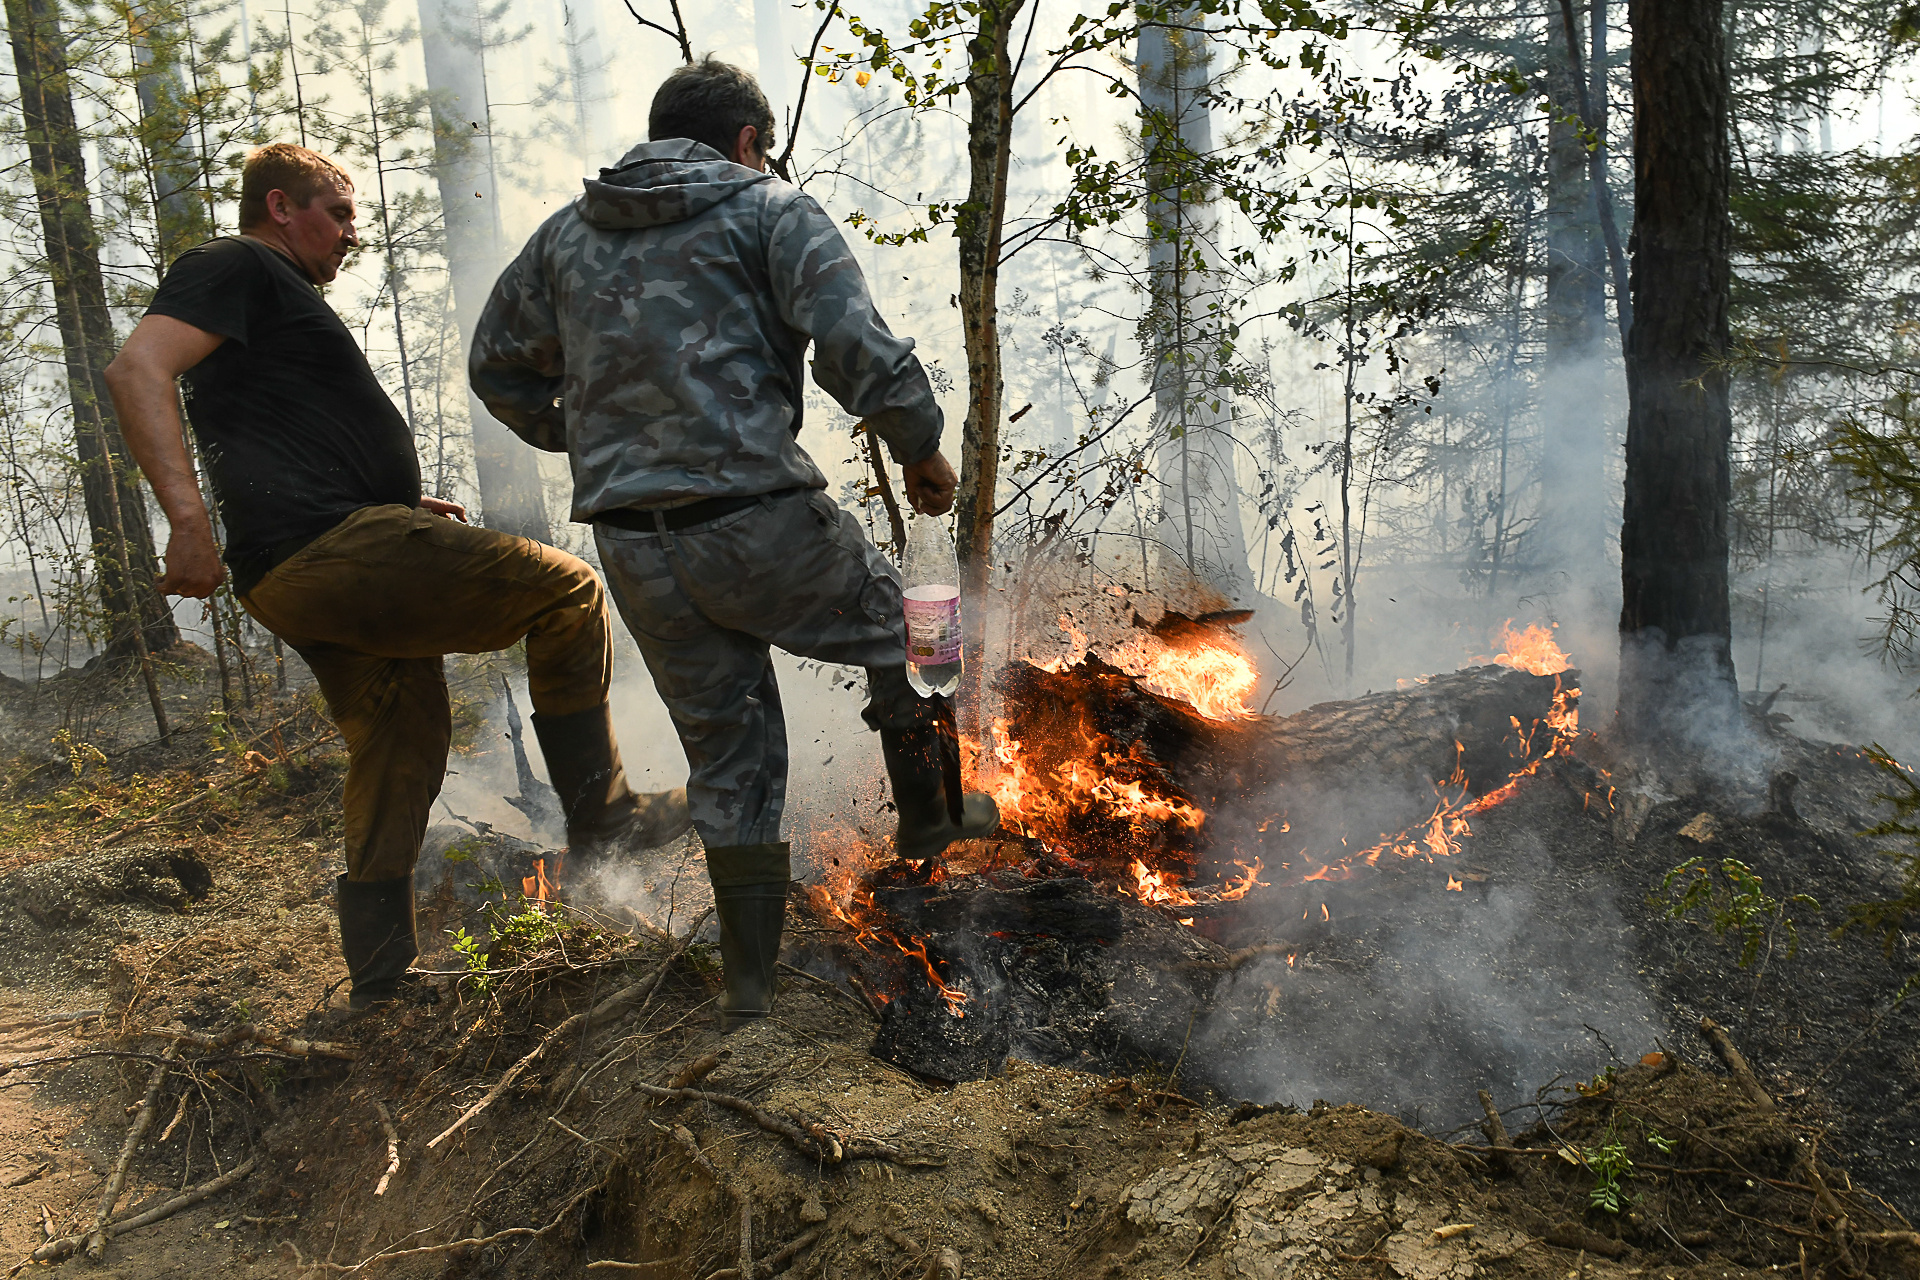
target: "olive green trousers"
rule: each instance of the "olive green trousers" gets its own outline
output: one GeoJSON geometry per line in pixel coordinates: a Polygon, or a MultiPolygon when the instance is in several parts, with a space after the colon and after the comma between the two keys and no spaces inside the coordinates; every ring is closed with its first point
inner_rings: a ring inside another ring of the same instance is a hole
{"type": "Polygon", "coordinates": [[[416,508],[388,505],[361,509],[268,573],[240,602],[255,619],[297,651],[312,670],[350,753],[344,795],[347,877],[355,881],[387,880],[411,874],[445,770],[451,735],[451,714],[442,658],[447,653],[497,651],[525,639],[530,697],[535,711],[562,717],[606,702],[611,677],[611,630],[605,594],[592,568],[577,557],[533,541],[467,525],[416,508]]]}

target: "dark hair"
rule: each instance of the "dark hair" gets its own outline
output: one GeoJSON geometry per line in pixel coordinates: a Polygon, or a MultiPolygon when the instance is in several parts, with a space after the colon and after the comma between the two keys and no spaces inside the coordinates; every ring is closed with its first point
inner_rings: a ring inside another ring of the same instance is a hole
{"type": "Polygon", "coordinates": [[[243,166],[238,221],[242,231],[268,221],[267,196],[271,190],[280,189],[300,208],[306,208],[315,197],[343,183],[350,190],[353,185],[351,178],[339,165],[317,152],[291,143],[276,143],[260,147],[250,153],[243,166]]]}
{"type": "Polygon", "coordinates": [[[708,56],[698,62],[682,66],[671,73],[657,90],[649,113],[649,136],[654,142],[678,137],[700,142],[731,159],[734,144],[743,128],[756,127],[762,151],[773,150],[775,121],[769,104],[755,78],[742,69],[708,56]]]}

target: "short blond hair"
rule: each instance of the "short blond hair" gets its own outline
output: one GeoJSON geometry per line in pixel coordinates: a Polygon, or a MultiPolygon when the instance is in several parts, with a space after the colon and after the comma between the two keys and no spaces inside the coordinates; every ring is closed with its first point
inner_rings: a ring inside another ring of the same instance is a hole
{"type": "Polygon", "coordinates": [[[340,165],[316,151],[292,143],[274,143],[257,148],[249,154],[242,169],[239,224],[242,231],[268,221],[267,195],[272,190],[282,190],[297,207],[306,208],[316,196],[343,185],[351,191],[352,179],[340,165]]]}

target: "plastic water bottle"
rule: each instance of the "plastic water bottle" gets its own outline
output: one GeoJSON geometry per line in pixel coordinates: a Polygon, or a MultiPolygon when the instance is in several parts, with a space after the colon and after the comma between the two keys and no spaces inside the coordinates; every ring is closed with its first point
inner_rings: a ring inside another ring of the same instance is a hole
{"type": "Polygon", "coordinates": [[[936,693],[950,697],[958,690],[963,669],[958,565],[952,541],[942,523],[935,517],[915,514],[909,526],[903,567],[904,605],[907,636],[907,672],[911,686],[922,698],[936,693]]]}

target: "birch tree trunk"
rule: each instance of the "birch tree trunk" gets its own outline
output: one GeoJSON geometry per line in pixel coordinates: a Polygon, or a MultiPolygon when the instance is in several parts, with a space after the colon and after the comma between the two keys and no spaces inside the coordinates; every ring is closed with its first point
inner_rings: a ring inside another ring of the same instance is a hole
{"type": "MultiPolygon", "coordinates": [[[[444,219],[446,252],[462,346],[462,366],[482,309],[505,258],[493,159],[481,13],[475,0],[419,0],[423,54],[431,96],[435,147],[435,171],[444,219]]],[[[469,391],[467,395],[483,521],[487,527],[544,542],[551,540],[536,453],[519,442],[469,391]]]]}
{"type": "Polygon", "coordinates": [[[1165,504],[1158,532],[1160,562],[1240,603],[1255,593],[1239,509],[1232,402],[1221,375],[1222,335],[1213,319],[1224,313],[1226,299],[1210,267],[1221,262],[1218,213],[1192,176],[1192,165],[1213,150],[1211,110],[1207,98],[1212,50],[1197,13],[1190,13],[1191,24],[1181,31],[1153,25],[1141,28],[1138,58],[1139,93],[1150,120],[1144,141],[1150,194],[1147,206],[1151,300],[1143,330],[1153,363],[1158,472],[1165,504]]]}
{"type": "MultiPolygon", "coordinates": [[[[1026,0],[982,0],[978,30],[968,44],[971,71],[967,84],[970,109],[968,141],[969,185],[967,200],[956,221],[960,283],[958,298],[968,370],[968,399],[963,431],[956,508],[956,540],[965,597],[973,602],[964,613],[967,649],[980,655],[984,629],[985,598],[992,562],[1003,389],[997,310],[997,290],[1013,122],[1011,32],[1026,0]]],[[[983,662],[977,659],[968,666],[967,704],[977,713],[983,662]]]]}
{"type": "Polygon", "coordinates": [[[1622,727],[1634,741],[1675,746],[1736,727],[1738,703],[1730,645],[1729,570],[1730,439],[1729,376],[1724,362],[1729,342],[1729,91],[1724,49],[1722,0],[1631,0],[1632,72],[1635,113],[1635,217],[1632,260],[1633,323],[1627,337],[1625,366],[1630,401],[1623,517],[1620,709],[1622,727]]]}
{"type": "Polygon", "coordinates": [[[28,150],[64,356],[97,586],[108,617],[108,654],[126,657],[174,645],[180,639],[169,608],[153,587],[158,567],[144,498],[128,459],[104,380],[104,368],[116,351],[116,334],[107,303],[79,133],[73,109],[65,39],[55,0],[5,0],[28,150]]]}

